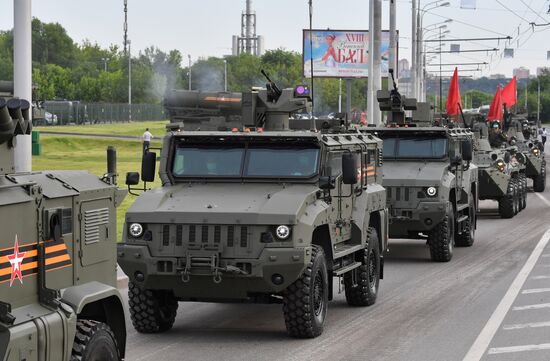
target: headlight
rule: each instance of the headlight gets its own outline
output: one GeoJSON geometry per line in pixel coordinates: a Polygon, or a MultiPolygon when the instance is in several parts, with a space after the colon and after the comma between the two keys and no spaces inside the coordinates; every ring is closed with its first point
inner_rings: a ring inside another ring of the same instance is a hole
{"type": "Polygon", "coordinates": [[[532,151],[533,154],[538,157],[540,154],[540,150],[537,148],[533,148],[532,151]]]}
{"type": "Polygon", "coordinates": [[[496,162],[496,165],[499,170],[499,171],[503,172],[505,171],[506,165],[504,161],[500,159],[496,162]]]}
{"type": "Polygon", "coordinates": [[[143,228],[141,224],[137,223],[132,223],[129,228],[129,232],[132,237],[136,238],[140,237],[143,233],[143,228]]]}
{"type": "Polygon", "coordinates": [[[281,225],[276,228],[276,237],[280,240],[285,240],[289,238],[290,234],[290,229],[288,226],[284,225],[281,225]]]}
{"type": "Polygon", "coordinates": [[[428,195],[428,196],[432,197],[436,195],[437,193],[437,188],[432,186],[430,187],[428,187],[426,191],[428,195]]]}

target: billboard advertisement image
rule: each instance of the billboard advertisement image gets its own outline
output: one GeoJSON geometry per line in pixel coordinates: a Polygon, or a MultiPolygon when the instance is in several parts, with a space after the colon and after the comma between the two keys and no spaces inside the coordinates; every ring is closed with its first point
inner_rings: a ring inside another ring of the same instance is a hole
{"type": "MultiPolygon", "coordinates": [[[[368,76],[368,65],[369,55],[368,51],[370,38],[368,31],[322,30],[312,30],[311,35],[309,30],[303,30],[303,69],[305,77],[311,77],[311,61],[313,61],[313,72],[315,77],[361,78],[368,76]],[[310,35],[311,37],[312,47],[310,45],[310,35]]],[[[388,76],[389,50],[389,31],[383,31],[381,38],[381,71],[383,77],[388,76]]]]}

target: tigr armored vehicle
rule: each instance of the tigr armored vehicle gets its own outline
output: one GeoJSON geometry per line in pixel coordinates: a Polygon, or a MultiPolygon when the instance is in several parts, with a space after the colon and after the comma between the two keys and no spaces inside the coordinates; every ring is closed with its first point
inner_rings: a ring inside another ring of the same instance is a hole
{"type": "Polygon", "coordinates": [[[533,180],[533,190],[536,192],[544,192],[546,183],[546,164],[543,144],[538,139],[538,131],[537,127],[530,124],[526,118],[521,116],[514,116],[510,114],[509,124],[507,134],[509,143],[517,148],[523,155],[525,159],[525,169],[524,176],[533,180]]]}
{"type": "MultiPolygon", "coordinates": [[[[282,303],[286,327],[291,337],[314,338],[322,333],[328,302],[333,296],[333,278],[343,282],[348,305],[369,306],[375,302],[383,272],[383,256],[387,246],[387,214],[385,192],[382,186],[381,141],[376,137],[333,128],[322,131],[289,130],[289,114],[305,108],[309,98],[307,87],[280,90],[270,82],[267,88],[242,94],[241,127],[228,130],[204,130],[208,122],[205,117],[187,122],[185,117],[180,117],[184,124],[171,126],[163,142],[159,173],[163,187],[143,192],[127,212],[123,243],[118,246],[118,262],[129,277],[129,303],[133,326],[140,332],[150,333],[166,331],[172,327],[180,301],[282,303]]],[[[144,155],[142,180],[151,181],[154,174],[154,153],[144,155]]],[[[229,97],[207,95],[214,104],[223,105],[229,97]]],[[[129,186],[138,183],[139,175],[131,173],[126,176],[129,186]]],[[[227,120],[233,126],[235,120],[227,120]]]]}
{"type": "Polygon", "coordinates": [[[429,247],[432,260],[442,262],[452,260],[454,246],[469,246],[473,244],[476,225],[476,211],[478,204],[478,180],[477,167],[472,161],[472,132],[461,128],[451,129],[444,127],[417,127],[415,123],[405,121],[404,109],[415,110],[415,100],[402,97],[396,88],[390,92],[380,90],[377,95],[381,110],[390,111],[387,128],[362,128],[362,132],[374,134],[383,139],[383,151],[384,164],[383,185],[386,189],[390,218],[389,237],[394,238],[425,239],[429,247]]]}
{"type": "Polygon", "coordinates": [[[124,358],[126,334],[124,311],[120,294],[116,288],[116,206],[123,200],[126,190],[117,190],[114,148],[109,151],[109,172],[101,179],[84,171],[51,171],[15,173],[13,155],[18,135],[26,133],[29,126],[29,104],[26,100],[0,98],[0,216],[2,223],[0,232],[0,361],[120,360],[124,358]]]}

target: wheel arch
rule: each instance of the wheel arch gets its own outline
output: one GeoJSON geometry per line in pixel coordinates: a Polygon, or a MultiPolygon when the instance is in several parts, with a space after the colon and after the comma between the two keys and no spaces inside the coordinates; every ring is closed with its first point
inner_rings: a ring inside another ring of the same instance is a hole
{"type": "Polygon", "coordinates": [[[125,358],[126,332],[125,315],[121,297],[119,292],[116,288],[97,282],[92,282],[77,286],[63,290],[62,298],[63,302],[69,304],[74,310],[77,315],[78,319],[88,319],[103,322],[109,326],[113,332],[117,342],[121,357],[125,358]]]}

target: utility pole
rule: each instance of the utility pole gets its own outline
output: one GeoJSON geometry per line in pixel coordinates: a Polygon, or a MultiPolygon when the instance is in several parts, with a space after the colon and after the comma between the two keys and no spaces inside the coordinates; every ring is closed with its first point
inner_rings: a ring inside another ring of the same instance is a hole
{"type": "MultiPolygon", "coordinates": [[[[14,22],[13,39],[14,43],[13,47],[14,81],[14,96],[32,102],[32,46],[31,13],[31,0],[14,0],[14,22]]],[[[14,152],[14,166],[16,172],[30,172],[32,169],[32,144],[31,135],[19,135],[15,137],[16,141],[14,152]]]]}
{"type": "Polygon", "coordinates": [[[537,76],[537,81],[538,85],[537,90],[537,126],[540,127],[540,80],[538,74],[537,76]]]}
{"type": "Polygon", "coordinates": [[[127,34],[128,30],[127,17],[127,11],[128,13],[127,6],[127,0],[124,0],[124,22],[123,29],[124,33],[123,37],[124,47],[124,55],[127,56],[128,37],[127,34]]]}
{"type": "MultiPolygon", "coordinates": [[[[390,0],[390,22],[389,20],[390,26],[390,40],[389,38],[390,43],[389,64],[388,68],[394,70],[394,75],[395,73],[397,78],[398,72],[396,61],[397,45],[396,22],[396,0],[390,0]]],[[[393,87],[392,81],[391,83],[390,78],[388,75],[387,88],[390,91],[393,87]]]]}
{"type": "Polygon", "coordinates": [[[440,113],[442,114],[443,113],[442,108],[442,53],[441,55],[442,47],[442,36],[441,32],[442,32],[441,28],[439,28],[439,48],[440,46],[439,55],[439,82],[439,98],[440,96],[439,103],[440,113]]]}
{"type": "Polygon", "coordinates": [[[417,62],[416,58],[417,52],[417,21],[416,23],[417,17],[417,0],[412,0],[412,33],[411,56],[411,65],[410,78],[411,86],[410,88],[412,92],[409,96],[413,98],[416,97],[416,86],[417,62]]]}

